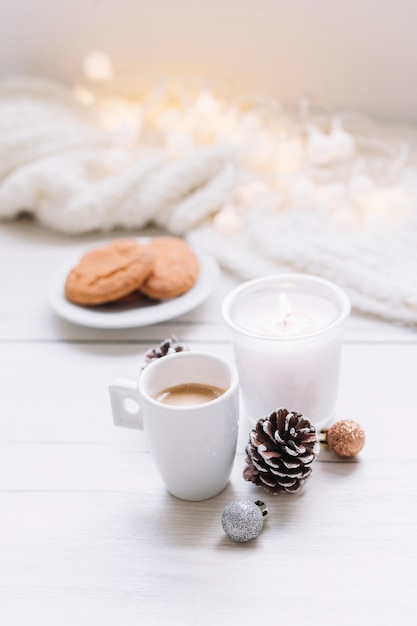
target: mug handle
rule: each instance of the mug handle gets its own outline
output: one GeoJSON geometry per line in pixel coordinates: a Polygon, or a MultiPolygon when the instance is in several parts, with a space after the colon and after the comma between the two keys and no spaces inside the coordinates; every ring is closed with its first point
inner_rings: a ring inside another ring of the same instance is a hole
{"type": "Polygon", "coordinates": [[[109,386],[109,390],[111,407],[114,424],[118,426],[136,429],[143,430],[143,419],[140,406],[138,400],[138,390],[136,381],[118,378],[113,380],[109,386]]]}

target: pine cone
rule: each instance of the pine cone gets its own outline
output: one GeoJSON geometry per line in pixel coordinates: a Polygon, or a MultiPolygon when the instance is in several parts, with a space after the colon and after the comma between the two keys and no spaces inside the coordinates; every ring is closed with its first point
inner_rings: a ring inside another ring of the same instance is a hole
{"type": "Polygon", "coordinates": [[[320,449],[316,430],[309,420],[298,413],[282,408],[273,412],[266,418],[260,419],[250,433],[246,451],[247,455],[246,466],[243,473],[244,479],[262,487],[271,494],[275,495],[283,491],[290,492],[295,492],[299,490],[312,471],[311,465],[320,449]]]}
{"type": "Polygon", "coordinates": [[[145,362],[142,368],[143,369],[152,362],[156,359],[172,354],[176,352],[189,351],[189,347],[182,343],[174,336],[171,337],[164,340],[156,347],[149,350],[145,355],[145,362]]]}

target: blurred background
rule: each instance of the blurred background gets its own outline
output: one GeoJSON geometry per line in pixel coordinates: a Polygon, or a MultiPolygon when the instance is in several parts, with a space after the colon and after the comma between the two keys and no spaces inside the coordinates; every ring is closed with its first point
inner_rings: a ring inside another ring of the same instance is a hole
{"type": "Polygon", "coordinates": [[[123,89],[143,93],[162,76],[201,75],[230,82],[239,90],[271,94],[286,105],[296,104],[300,96],[307,96],[316,104],[334,108],[355,109],[382,119],[412,122],[417,119],[417,88],[413,74],[416,50],[417,3],[412,0],[353,0],[349,2],[337,0],[212,0],[75,0],[57,2],[53,0],[3,0],[0,4],[0,77],[19,74],[51,77],[72,84],[81,70],[82,59],[93,49],[105,51],[113,61],[115,72],[123,89]]]}

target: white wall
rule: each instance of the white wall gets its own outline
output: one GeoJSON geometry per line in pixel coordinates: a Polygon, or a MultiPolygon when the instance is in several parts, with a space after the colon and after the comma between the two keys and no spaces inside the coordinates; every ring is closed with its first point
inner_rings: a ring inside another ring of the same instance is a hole
{"type": "Polygon", "coordinates": [[[302,94],[310,95],[315,101],[339,108],[353,108],[382,117],[412,121],[417,120],[417,91],[415,73],[417,58],[417,0],[139,0],[0,0],[0,76],[16,73],[41,74],[60,78],[70,82],[79,70],[81,59],[90,49],[101,48],[108,52],[120,74],[134,76],[137,86],[145,88],[162,75],[192,73],[231,79],[241,88],[271,93],[285,103],[295,103],[302,94]]]}

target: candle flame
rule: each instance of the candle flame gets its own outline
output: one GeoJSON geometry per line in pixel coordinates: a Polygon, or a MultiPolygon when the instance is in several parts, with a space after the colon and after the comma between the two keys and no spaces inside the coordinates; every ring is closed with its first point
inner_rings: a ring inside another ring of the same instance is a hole
{"type": "Polygon", "coordinates": [[[292,310],[291,304],[287,295],[285,292],[281,292],[279,296],[279,304],[278,302],[279,313],[280,317],[285,319],[286,318],[291,314],[292,310]]]}

